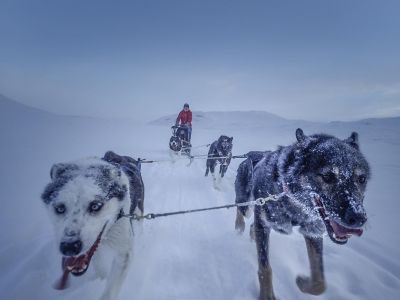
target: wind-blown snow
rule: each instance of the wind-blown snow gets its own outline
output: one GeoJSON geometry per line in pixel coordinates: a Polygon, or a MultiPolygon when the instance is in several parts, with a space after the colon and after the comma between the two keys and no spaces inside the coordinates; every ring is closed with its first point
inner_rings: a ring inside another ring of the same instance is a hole
{"type": "MultiPolygon", "coordinates": [[[[52,285],[61,274],[60,256],[53,238],[53,230],[40,197],[42,191],[49,179],[50,168],[53,163],[68,161],[90,156],[102,156],[108,149],[126,155],[151,159],[168,159],[168,142],[170,135],[170,126],[175,121],[173,115],[146,125],[126,120],[107,120],[59,116],[20,105],[0,95],[0,162],[1,198],[0,293],[3,299],[98,299],[104,287],[104,281],[93,279],[90,270],[81,278],[73,280],[72,287],[63,291],[52,290],[52,285]]],[[[399,195],[400,191],[400,118],[366,120],[348,123],[338,122],[323,124],[287,120],[262,112],[194,113],[192,145],[209,144],[223,134],[234,137],[233,155],[237,155],[253,150],[274,150],[278,144],[287,145],[295,140],[295,129],[300,126],[306,134],[322,132],[346,138],[354,131],[359,132],[361,149],[370,163],[372,176],[367,189],[365,205],[370,220],[362,238],[352,237],[346,246],[338,246],[325,237],[324,251],[325,271],[328,287],[326,293],[318,297],[303,294],[297,289],[295,278],[298,273],[308,273],[307,255],[302,236],[296,232],[288,236],[272,233],[270,254],[274,277],[275,292],[281,300],[291,299],[397,299],[400,288],[400,264],[398,250],[400,243],[399,195]]],[[[242,237],[234,231],[235,210],[231,209],[162,218],[144,222],[142,231],[136,233],[133,262],[118,299],[258,299],[257,262],[255,244],[249,240],[248,228],[242,237]]],[[[214,189],[211,177],[204,178],[205,161],[196,159],[189,168],[184,161],[143,164],[142,171],[145,188],[145,211],[154,213],[234,203],[234,181],[239,160],[233,160],[219,190],[214,189]]],[[[207,154],[207,147],[194,148],[194,154],[207,154]]]]}

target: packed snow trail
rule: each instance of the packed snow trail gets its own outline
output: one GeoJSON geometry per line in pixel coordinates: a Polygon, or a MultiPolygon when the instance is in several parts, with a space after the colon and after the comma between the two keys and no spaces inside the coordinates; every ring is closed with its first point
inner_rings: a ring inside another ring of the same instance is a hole
{"type": "MultiPolygon", "coordinates": [[[[225,272],[233,273],[243,269],[246,264],[239,256],[236,263],[240,265],[236,268],[232,261],[239,250],[244,248],[226,242],[227,237],[231,241],[235,240],[245,245],[247,241],[240,241],[233,229],[235,210],[231,209],[165,217],[152,220],[145,220],[143,226],[143,232],[138,239],[142,240],[135,245],[135,256],[134,261],[139,264],[137,270],[131,270],[128,281],[136,282],[139,286],[136,290],[139,299],[154,299],[160,297],[159,290],[163,291],[165,299],[222,299],[226,297],[225,287],[239,284],[234,277],[226,278],[225,272]],[[144,278],[138,271],[147,269],[144,278]],[[229,270],[222,267],[225,263],[229,266],[229,270]],[[152,287],[155,283],[157,288],[152,287]]],[[[146,187],[146,212],[166,212],[228,204],[234,202],[233,190],[225,192],[217,191],[213,188],[212,177],[204,177],[205,161],[194,161],[190,167],[186,167],[187,162],[183,160],[169,164],[143,166],[143,180],[152,183],[146,187]]],[[[129,289],[124,288],[121,295],[129,294],[129,289]]],[[[247,262],[247,267],[251,268],[253,263],[247,262]]],[[[232,180],[232,176],[227,175],[226,179],[232,180]]],[[[223,181],[221,189],[226,188],[223,181]]]]}
{"type": "MultiPolygon", "coordinates": [[[[63,291],[55,291],[51,285],[61,276],[60,255],[53,237],[53,229],[39,196],[49,179],[51,164],[89,156],[101,156],[109,149],[121,154],[151,159],[168,159],[169,127],[143,125],[120,121],[70,118],[44,114],[24,108],[22,122],[18,113],[21,109],[16,106],[14,115],[3,116],[4,107],[0,107],[0,122],[7,121],[0,126],[0,135],[4,145],[0,150],[0,172],[2,196],[0,248],[0,292],[3,299],[74,300],[78,299],[97,300],[104,289],[104,281],[93,278],[91,267],[81,278],[73,278],[71,287],[63,291]]],[[[361,238],[354,237],[344,246],[335,245],[325,238],[324,251],[325,272],[328,288],[323,295],[316,297],[300,293],[295,283],[296,274],[308,274],[308,262],[305,244],[301,235],[296,232],[288,236],[272,232],[270,242],[275,291],[280,300],[305,299],[349,299],[354,300],[397,299],[400,288],[400,264],[398,258],[400,220],[398,219],[400,186],[399,158],[400,148],[400,119],[390,121],[380,120],[368,122],[329,124],[301,124],[306,133],[325,132],[344,138],[352,131],[359,131],[362,150],[371,164],[372,179],[368,186],[365,203],[369,218],[367,229],[361,238]]],[[[248,230],[251,220],[246,220],[246,232],[240,236],[234,231],[235,208],[143,220],[142,228],[136,223],[133,261],[118,300],[209,300],[224,299],[255,300],[258,296],[257,261],[255,245],[249,238],[248,230]]],[[[188,160],[180,160],[175,163],[143,164],[142,171],[145,188],[145,213],[159,213],[229,204],[234,202],[234,183],[237,167],[241,160],[233,160],[217,191],[214,187],[212,177],[205,177],[205,160],[196,160],[187,168],[188,160]]],[[[233,154],[241,154],[251,150],[275,149],[277,144],[287,144],[294,141],[294,131],[299,124],[290,123],[272,128],[256,123],[256,130],[244,129],[236,115],[217,114],[218,128],[194,128],[193,145],[207,144],[223,133],[234,137],[233,154]]],[[[249,113],[247,124],[254,124],[254,117],[249,113]]],[[[207,149],[197,149],[196,154],[204,154],[207,149]]]]}

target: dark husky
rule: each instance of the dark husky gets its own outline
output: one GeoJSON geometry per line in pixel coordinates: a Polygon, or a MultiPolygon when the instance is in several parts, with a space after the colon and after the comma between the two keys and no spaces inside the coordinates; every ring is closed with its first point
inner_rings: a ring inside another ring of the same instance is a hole
{"type": "MultiPolygon", "coordinates": [[[[368,163],[359,150],[358,137],[357,133],[353,132],[350,137],[344,140],[340,140],[332,136],[321,134],[306,136],[301,129],[297,129],[296,134],[297,142],[290,146],[280,147],[277,151],[264,153],[258,152],[244,161],[239,167],[235,184],[236,192],[236,203],[242,203],[252,199],[265,198],[272,194],[275,195],[283,193],[282,197],[276,201],[269,201],[263,206],[255,206],[254,213],[254,225],[259,267],[258,272],[260,287],[259,300],[266,300],[275,299],[272,283],[272,272],[269,259],[269,236],[271,228],[279,232],[287,234],[291,233],[293,226],[298,226],[305,239],[310,263],[311,277],[297,276],[296,283],[302,292],[317,295],[323,293],[326,288],[324,276],[322,255],[323,249],[323,234],[326,230],[332,241],[338,244],[345,244],[350,236],[354,234],[360,236],[363,232],[362,228],[368,219],[363,206],[363,201],[367,182],[370,176],[368,163]]],[[[236,227],[239,231],[244,231],[244,221],[243,217],[248,211],[249,207],[244,207],[237,210],[236,227]]]]}
{"type": "Polygon", "coordinates": [[[220,167],[219,174],[223,177],[226,172],[231,160],[232,154],[232,143],[233,137],[229,137],[224,135],[221,135],[218,140],[213,142],[210,147],[208,154],[208,158],[206,162],[206,171],[205,176],[208,176],[209,171],[211,171],[211,174],[214,176],[215,167],[218,161],[220,163],[220,167]]]}

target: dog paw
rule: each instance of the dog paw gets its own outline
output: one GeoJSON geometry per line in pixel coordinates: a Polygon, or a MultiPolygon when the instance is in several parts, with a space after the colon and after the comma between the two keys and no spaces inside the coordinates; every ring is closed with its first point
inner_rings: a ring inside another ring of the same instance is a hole
{"type": "Polygon", "coordinates": [[[307,293],[313,295],[319,295],[323,293],[326,289],[325,281],[312,281],[310,277],[302,275],[301,276],[297,276],[296,281],[296,283],[298,287],[303,293],[307,293]]]}

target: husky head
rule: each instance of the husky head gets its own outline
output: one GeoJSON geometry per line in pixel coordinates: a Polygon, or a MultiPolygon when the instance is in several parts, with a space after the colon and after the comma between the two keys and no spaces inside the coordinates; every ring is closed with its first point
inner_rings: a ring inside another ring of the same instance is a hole
{"type": "Polygon", "coordinates": [[[306,136],[301,129],[297,129],[296,134],[297,142],[294,146],[294,150],[288,160],[294,163],[292,168],[288,171],[287,182],[289,182],[289,188],[293,194],[301,195],[305,204],[324,221],[327,232],[332,241],[339,244],[345,244],[350,236],[354,234],[361,236],[363,226],[367,220],[366,212],[363,206],[363,201],[367,183],[370,176],[369,165],[359,149],[358,136],[354,131],[349,138],[342,140],[332,136],[320,134],[310,136],[306,136]]]}
{"type": "Polygon", "coordinates": [[[91,259],[102,238],[117,219],[121,211],[129,202],[128,179],[118,168],[97,158],[70,163],[61,163],[53,165],[50,172],[51,181],[46,187],[42,195],[42,199],[47,207],[56,232],[56,236],[60,251],[63,256],[63,267],[76,276],[82,275],[87,269],[91,259]]]}
{"type": "Polygon", "coordinates": [[[221,135],[218,140],[218,142],[217,146],[219,153],[220,151],[223,156],[229,155],[227,154],[231,153],[233,145],[232,140],[233,142],[233,137],[229,137],[224,135],[221,135]]]}
{"type": "Polygon", "coordinates": [[[182,144],[179,138],[175,136],[172,136],[170,139],[169,146],[171,150],[177,152],[181,150],[182,148],[182,144]]]}

